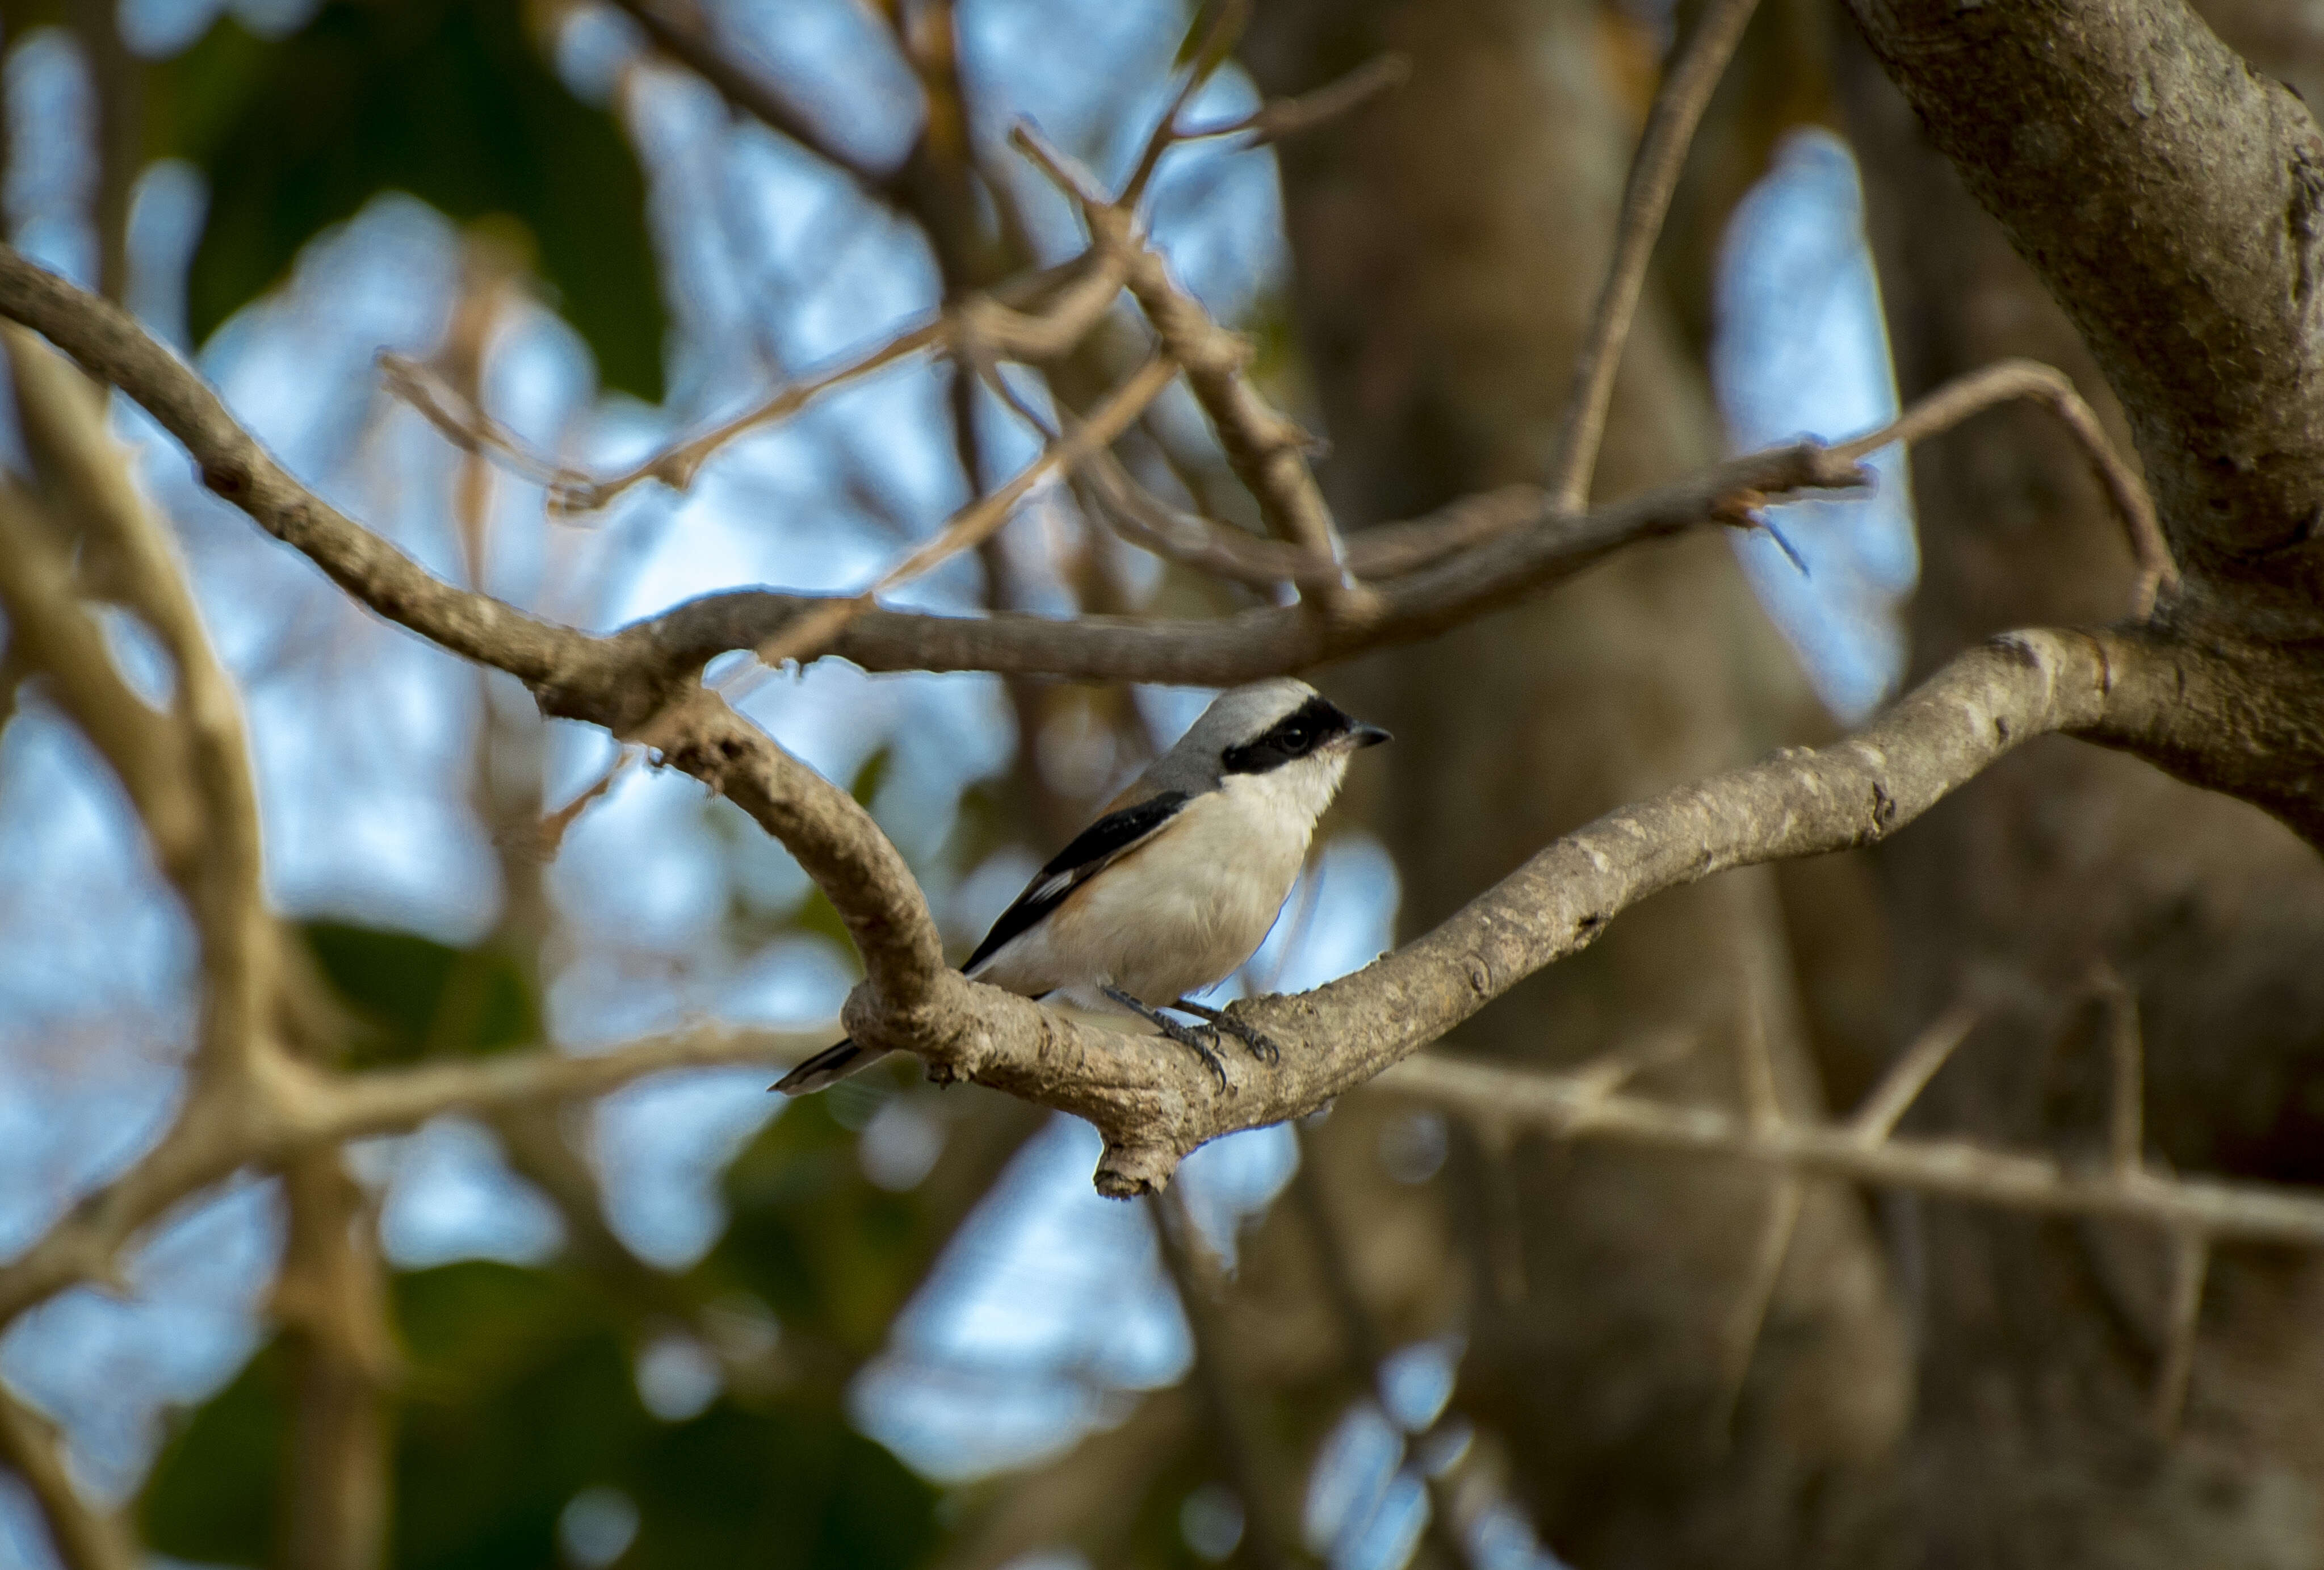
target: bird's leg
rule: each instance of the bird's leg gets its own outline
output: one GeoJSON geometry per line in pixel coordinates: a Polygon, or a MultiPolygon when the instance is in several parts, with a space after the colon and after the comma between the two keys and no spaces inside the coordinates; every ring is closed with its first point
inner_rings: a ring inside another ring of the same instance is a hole
{"type": "Polygon", "coordinates": [[[1253,1057],[1272,1067],[1280,1061],[1280,1050],[1271,1039],[1254,1027],[1235,1019],[1226,1011],[1215,1009],[1182,998],[1168,1006],[1172,1009],[1194,1015],[1206,1020],[1214,1030],[1233,1036],[1244,1044],[1253,1057]]]}
{"type": "Polygon", "coordinates": [[[1169,1018],[1126,993],[1107,984],[1101,989],[1107,997],[1155,1025],[1167,1038],[1194,1051],[1211,1069],[1222,1091],[1229,1087],[1228,1076],[1215,1048],[1217,1032],[1214,1027],[1189,1027],[1169,1018]]]}

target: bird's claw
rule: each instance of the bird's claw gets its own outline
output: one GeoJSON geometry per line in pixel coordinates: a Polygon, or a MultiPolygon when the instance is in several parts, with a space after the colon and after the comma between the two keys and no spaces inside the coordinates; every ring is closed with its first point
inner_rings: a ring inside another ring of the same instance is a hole
{"type": "Polygon", "coordinates": [[[1213,1022],[1215,1029],[1234,1036],[1245,1046],[1254,1058],[1270,1067],[1278,1065],[1281,1056],[1280,1049],[1267,1035],[1253,1027],[1224,1014],[1213,1022]]]}
{"type": "Polygon", "coordinates": [[[1171,1039],[1194,1050],[1210,1069],[1222,1092],[1230,1088],[1229,1077],[1216,1048],[1218,1030],[1213,1026],[1185,1026],[1166,1020],[1163,1030],[1171,1039]]]}
{"type": "Polygon", "coordinates": [[[1231,1035],[1240,1041],[1254,1058],[1272,1067],[1280,1062],[1281,1051],[1271,1039],[1255,1027],[1235,1018],[1228,1011],[1182,999],[1171,1006],[1179,1011],[1196,1015],[1207,1022],[1214,1037],[1220,1033],[1231,1035]]]}
{"type": "Polygon", "coordinates": [[[1109,986],[1102,989],[1107,997],[1148,1020],[1167,1039],[1194,1051],[1210,1069],[1222,1093],[1231,1089],[1230,1080],[1217,1049],[1219,1032],[1214,1025],[1187,1026],[1171,1019],[1120,990],[1109,986]]]}

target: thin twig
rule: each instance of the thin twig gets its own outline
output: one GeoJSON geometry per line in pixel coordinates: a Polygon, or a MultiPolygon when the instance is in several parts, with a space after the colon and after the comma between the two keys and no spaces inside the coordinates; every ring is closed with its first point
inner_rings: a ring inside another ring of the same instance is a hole
{"type": "Polygon", "coordinates": [[[2139,571],[2132,605],[2135,616],[2149,616],[2162,593],[2177,593],[2181,577],[2142,477],[2109,439],[2097,415],[2061,371],[2028,359],[2006,359],[1961,375],[1918,401],[1895,421],[1875,431],[1837,445],[1832,450],[1840,458],[1860,459],[1892,443],[1915,444],[1999,403],[2020,398],[2034,399],[2053,411],[2076,439],[2120,520],[2139,571]]]}
{"type": "Polygon", "coordinates": [[[1806,1186],[1795,1177],[1781,1176],[1770,1187],[1767,1210],[1747,1276],[1728,1327],[1722,1352],[1722,1378],[1714,1430],[1723,1440],[1731,1436],[1748,1371],[1776,1292],[1803,1208],[1806,1186]]]}
{"type": "Polygon", "coordinates": [[[1380,55],[1323,87],[1296,97],[1271,100],[1250,115],[1231,122],[1182,129],[1176,134],[1175,141],[1186,142],[1248,134],[1251,139],[1244,146],[1256,149],[1310,131],[1351,112],[1372,98],[1400,87],[1410,78],[1412,67],[1408,57],[1393,51],[1380,55]]]}
{"type": "Polygon", "coordinates": [[[385,390],[418,412],[446,439],[466,453],[490,457],[522,477],[553,490],[590,485],[588,477],[535,451],[501,422],[484,411],[420,362],[403,355],[382,349],[375,360],[385,390]]]}
{"type": "MultiPolygon", "coordinates": [[[[1340,560],[1342,552],[1338,530],[1305,457],[1312,439],[1263,399],[1243,374],[1252,351],[1245,339],[1222,326],[1173,280],[1163,259],[1143,242],[1132,210],[1104,196],[1092,175],[1047,141],[1028,124],[1021,121],[1010,133],[1011,143],[1080,208],[1093,245],[1122,258],[1127,265],[1126,283],[1168,355],[1185,368],[1190,388],[1207,415],[1231,467],[1251,493],[1270,531],[1313,554],[1340,560]]],[[[1370,611],[1368,596],[1336,587],[1317,598],[1342,620],[1362,620],[1370,611]]]]}
{"type": "Polygon", "coordinates": [[[2210,1238],[2194,1229],[2177,1229],[2170,1234],[2171,1266],[2167,1337],[2164,1355],[2157,1371],[2153,1412],[2155,1429],[2167,1438],[2178,1430],[2190,1389],[2202,1297],[2210,1257],[2210,1238]]]}
{"type": "Polygon", "coordinates": [[[777,389],[752,407],[696,435],[669,444],[621,473],[595,480],[530,448],[505,428],[427,378],[401,356],[381,356],[388,386],[462,448],[494,457],[525,477],[546,485],[550,516],[566,519],[601,510],[637,485],[652,480],[681,493],[690,487],[706,460],[739,437],[796,413],[828,392],[902,362],[924,351],[973,344],[977,352],[1038,363],[1064,353],[1094,326],[1120,291],[1125,269],[1120,258],[1093,255],[1025,275],[984,293],[970,294],[930,320],[777,389]]]}
{"type": "Polygon", "coordinates": [[[1846,1124],[1849,1132],[1862,1143],[1875,1146],[1886,1139],[1924,1087],[1969,1035],[1980,1018],[1978,1010],[1965,1002],[1955,1003],[1917,1037],[1846,1124]]]}
{"type": "Polygon", "coordinates": [[[939,319],[905,332],[864,353],[783,387],[754,407],[700,434],[662,450],[621,474],[598,481],[559,480],[551,489],[549,503],[552,516],[568,516],[601,510],[629,489],[651,479],[679,492],[688,488],[705,459],[742,434],[794,413],[822,393],[905,359],[943,340],[945,324],[939,319]]]}
{"type": "MultiPolygon", "coordinates": [[[[962,551],[973,549],[1008,522],[1017,505],[1038,482],[1054,471],[1069,471],[1117,439],[1174,379],[1178,368],[1166,357],[1156,357],[1134,373],[1088,420],[1047,447],[1042,454],[1002,485],[981,496],[953,516],[938,532],[886,571],[871,586],[850,597],[830,600],[755,648],[761,672],[773,670],[790,660],[807,661],[819,655],[849,622],[876,605],[878,596],[930,570],[962,551]]],[[[739,701],[761,676],[732,683],[724,691],[730,701],[739,701]]]]}
{"type": "Polygon", "coordinates": [[[640,24],[656,47],[705,79],[732,107],[752,117],[846,174],[864,193],[891,208],[898,200],[892,172],[878,169],[845,149],[767,81],[744,68],[700,25],[680,18],[659,0],[612,0],[640,24]]]}
{"type": "Polygon", "coordinates": [[[527,848],[535,858],[544,862],[555,860],[566,836],[577,818],[612,789],[624,772],[644,756],[645,748],[635,744],[619,747],[614,758],[595,779],[562,807],[542,817],[535,826],[532,842],[527,848]]]}
{"type": "Polygon", "coordinates": [[[1611,258],[1574,371],[1572,386],[1550,470],[1548,492],[1560,511],[1575,512],[1586,504],[1624,346],[1642,292],[1646,268],[1698,124],[1756,6],[1757,0],[1711,0],[1665,79],[1630,168],[1611,258]]]}
{"type": "Polygon", "coordinates": [[[1185,75],[1146,140],[1138,161],[1117,199],[1124,208],[1136,208],[1164,156],[1182,137],[1176,127],[1177,117],[1230,55],[1248,23],[1252,0],[1221,0],[1197,43],[1185,75]]]}
{"type": "Polygon", "coordinates": [[[116,1515],[90,1503],[74,1484],[65,1461],[64,1448],[55,1424],[21,1401],[5,1384],[0,1384],[0,1460],[22,1477],[45,1520],[59,1557],[69,1570],[135,1570],[144,1561],[126,1523],[116,1515]]]}

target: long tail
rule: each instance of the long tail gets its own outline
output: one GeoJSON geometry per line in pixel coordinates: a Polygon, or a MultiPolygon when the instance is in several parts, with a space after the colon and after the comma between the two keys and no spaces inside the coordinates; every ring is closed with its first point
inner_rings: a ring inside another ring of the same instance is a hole
{"type": "Polygon", "coordinates": [[[803,1061],[770,1088],[794,1097],[817,1092],[871,1066],[887,1055],[885,1049],[874,1050],[858,1047],[852,1039],[844,1039],[803,1061]]]}

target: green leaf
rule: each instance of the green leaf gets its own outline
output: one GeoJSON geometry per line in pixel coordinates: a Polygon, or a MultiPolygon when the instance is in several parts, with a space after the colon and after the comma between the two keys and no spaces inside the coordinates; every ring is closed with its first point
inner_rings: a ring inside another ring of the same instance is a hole
{"type": "Polygon", "coordinates": [[[405,190],[457,219],[513,218],[530,236],[540,273],[595,356],[604,381],[654,402],[661,399],[664,313],[645,217],[645,185],[632,151],[609,114],[575,100],[524,32],[515,0],[329,0],[303,29],[278,42],[260,41],[229,17],[179,58],[156,69],[150,106],[154,152],[186,155],[202,167],[210,180],[209,216],[189,276],[189,323],[198,342],[233,312],[282,280],[303,245],[383,191],[405,190]]]}
{"type": "MultiPolygon", "coordinates": [[[[397,1276],[392,1300],[408,1361],[393,1400],[394,1464],[389,1563],[397,1570],[485,1570],[558,1565],[558,1520],[576,1493],[611,1485],[635,1501],[642,1527],[623,1566],[774,1565],[812,1570],[903,1570],[925,1557],[936,1535],[934,1491],[875,1443],[853,1432],[828,1402],[776,1397],[749,1409],[723,1398],[685,1423],[664,1424],[642,1408],[632,1371],[633,1325],[584,1277],[475,1261],[397,1276]]],[[[261,1352],[232,1383],[191,1415],[164,1448],[139,1504],[146,1542],[160,1554],[215,1563],[258,1565],[270,1558],[293,1439],[292,1344],[286,1337],[261,1352]]]]}
{"type": "Polygon", "coordinates": [[[139,1501],[141,1535],[148,1547],[180,1560],[254,1566],[267,1562],[280,1516],[280,1473],[288,1456],[283,1417],[288,1390],[284,1355],[279,1344],[270,1344],[258,1353],[232,1382],[196,1410],[161,1450],[139,1501]]]}
{"type": "Polygon", "coordinates": [[[865,761],[850,785],[850,793],[860,805],[870,810],[890,771],[893,762],[892,749],[884,745],[875,750],[865,761]]]}
{"type": "Polygon", "coordinates": [[[700,1570],[704,1566],[903,1567],[923,1560],[937,1537],[933,1491],[880,1445],[849,1428],[838,1416],[789,1405],[770,1413],[747,1412],[720,1402],[692,1421],[669,1428],[639,1457],[631,1477],[642,1523],[637,1546],[621,1561],[625,1570],[700,1570]]]}
{"type": "Polygon", "coordinates": [[[542,1035],[539,1011],[524,974],[510,955],[494,946],[459,950],[415,935],[321,920],[308,923],[303,930],[318,966],[341,997],[370,1028],[350,1057],[356,1067],[408,1063],[428,1057],[483,1055],[539,1042],[542,1035]]]}
{"type": "MultiPolygon", "coordinates": [[[[828,1094],[799,1099],[765,1127],[727,1171],[724,1187],[732,1220],[708,1264],[768,1304],[781,1323],[865,1358],[883,1345],[890,1325],[921,1280],[935,1247],[926,1210],[914,1196],[880,1190],[863,1176],[854,1132],[837,1115],[848,1098],[828,1094]]],[[[863,1076],[886,1076],[891,1087],[900,1068],[882,1067],[863,1076]]]]}

